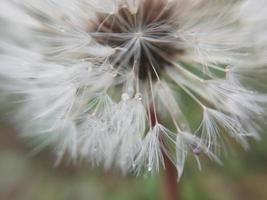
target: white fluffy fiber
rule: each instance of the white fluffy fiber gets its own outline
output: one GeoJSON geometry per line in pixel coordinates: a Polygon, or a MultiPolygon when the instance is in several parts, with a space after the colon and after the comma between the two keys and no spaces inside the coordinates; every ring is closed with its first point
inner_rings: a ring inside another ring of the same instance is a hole
{"type": "MultiPolygon", "coordinates": [[[[107,168],[116,165],[125,173],[132,171],[139,173],[144,169],[153,172],[158,171],[164,163],[164,153],[176,165],[180,177],[188,154],[193,153],[197,159],[200,153],[218,161],[215,155],[220,149],[227,151],[224,138],[230,136],[247,148],[249,144],[247,138],[251,137],[258,138],[262,128],[261,123],[266,119],[267,85],[267,2],[263,0],[220,1],[200,0],[169,0],[168,5],[177,2],[177,20],[179,27],[176,33],[180,39],[178,44],[183,46],[185,53],[179,59],[171,61],[174,67],[166,68],[165,73],[156,80],[142,81],[132,71],[133,66],[124,66],[118,70],[110,64],[108,58],[118,51],[128,51],[138,61],[138,46],[143,44],[138,38],[131,39],[130,35],[119,35],[119,37],[129,37],[129,44],[114,48],[98,44],[88,32],[88,22],[96,20],[97,13],[116,14],[120,6],[124,6],[134,13],[145,0],[24,0],[18,1],[0,0],[0,82],[1,98],[5,95],[15,97],[14,110],[10,118],[23,137],[30,138],[41,137],[43,142],[40,146],[53,144],[60,159],[67,152],[73,160],[85,159],[96,165],[102,164],[107,168]],[[192,105],[180,101],[185,95],[196,105],[195,116],[202,116],[198,127],[194,127],[186,116],[185,107],[192,105]],[[156,116],[150,112],[156,110],[156,116]],[[155,123],[151,122],[154,117],[155,123]]],[[[147,42],[153,40],[153,31],[164,30],[164,22],[151,29],[144,37],[147,42]]],[[[128,59],[122,56],[117,59],[128,59]]]]}

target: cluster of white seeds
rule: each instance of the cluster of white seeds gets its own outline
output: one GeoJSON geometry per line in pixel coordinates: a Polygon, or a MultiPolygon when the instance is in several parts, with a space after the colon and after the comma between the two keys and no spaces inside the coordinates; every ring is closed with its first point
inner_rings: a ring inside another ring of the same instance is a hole
{"type": "Polygon", "coordinates": [[[50,0],[36,1],[32,0],[16,1],[1,0],[0,17],[0,25],[5,28],[0,30],[0,87],[2,104],[12,103],[14,110],[10,118],[20,131],[23,137],[41,139],[42,143],[38,145],[38,149],[53,144],[60,160],[67,152],[74,161],[85,159],[96,165],[102,164],[107,168],[114,166],[121,168],[124,173],[131,172],[139,173],[145,170],[156,173],[164,163],[164,157],[168,157],[177,168],[180,177],[188,154],[193,154],[199,163],[199,157],[205,155],[216,161],[220,162],[217,156],[220,150],[227,150],[230,137],[246,148],[250,147],[247,138],[258,138],[266,117],[267,33],[267,3],[263,0],[256,1],[250,0],[224,0],[220,1],[200,0],[50,0]]]}

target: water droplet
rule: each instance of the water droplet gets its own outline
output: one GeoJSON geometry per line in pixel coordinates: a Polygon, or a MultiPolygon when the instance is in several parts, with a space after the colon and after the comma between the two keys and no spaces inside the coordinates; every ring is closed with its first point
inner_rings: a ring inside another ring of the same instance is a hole
{"type": "Polygon", "coordinates": [[[115,71],[113,72],[112,73],[112,77],[115,77],[119,74],[115,71]]]}
{"type": "Polygon", "coordinates": [[[136,166],[135,162],[132,163],[132,168],[135,168],[136,166]]]}
{"type": "Polygon", "coordinates": [[[126,100],[130,99],[130,97],[127,93],[123,93],[121,97],[123,99],[121,100],[126,100]]]}
{"type": "Polygon", "coordinates": [[[61,33],[65,33],[66,31],[63,27],[59,27],[59,29],[61,33]]]}
{"type": "Polygon", "coordinates": [[[196,145],[192,145],[192,150],[195,155],[200,155],[202,151],[200,147],[201,146],[196,145]]]}
{"type": "Polygon", "coordinates": [[[136,93],[135,98],[141,101],[142,99],[142,94],[140,93],[136,93]]]}
{"type": "Polygon", "coordinates": [[[152,167],[151,163],[149,164],[148,165],[148,172],[151,172],[153,168],[152,167]]]}
{"type": "Polygon", "coordinates": [[[136,8],[131,8],[130,10],[131,14],[134,14],[132,15],[136,14],[138,9],[136,8]]]}

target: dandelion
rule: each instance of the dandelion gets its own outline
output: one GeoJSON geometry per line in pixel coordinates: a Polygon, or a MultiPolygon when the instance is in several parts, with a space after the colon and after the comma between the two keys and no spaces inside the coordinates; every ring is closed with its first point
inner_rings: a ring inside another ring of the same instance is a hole
{"type": "Polygon", "coordinates": [[[51,0],[35,1],[31,0],[13,1],[2,0],[0,21],[6,29],[1,31],[0,61],[1,91],[8,95],[15,95],[17,108],[11,118],[20,130],[22,136],[28,138],[42,138],[41,148],[53,144],[60,160],[66,152],[73,160],[84,159],[95,165],[104,165],[106,169],[115,166],[120,167],[123,173],[134,172],[138,174],[144,171],[156,172],[165,167],[164,156],[168,157],[176,167],[180,179],[187,155],[192,154],[200,165],[200,156],[206,156],[218,162],[221,150],[227,150],[229,137],[246,148],[250,148],[248,138],[259,138],[262,123],[266,117],[266,108],[267,96],[264,92],[266,81],[266,13],[266,3],[261,0],[261,10],[257,14],[257,3],[249,0],[238,1],[180,0],[51,0]],[[254,29],[253,24],[259,25],[254,29]]]}

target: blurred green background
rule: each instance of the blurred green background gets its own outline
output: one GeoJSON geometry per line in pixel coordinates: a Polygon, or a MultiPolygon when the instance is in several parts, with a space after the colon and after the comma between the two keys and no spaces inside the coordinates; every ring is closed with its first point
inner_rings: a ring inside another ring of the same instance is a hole
{"type": "MultiPolygon", "coordinates": [[[[154,176],[140,177],[129,176],[125,177],[115,170],[106,172],[99,168],[91,169],[88,165],[82,164],[78,166],[71,165],[66,162],[57,167],[53,166],[55,159],[50,151],[45,151],[33,156],[28,153],[32,150],[21,140],[17,139],[15,131],[8,127],[1,126],[0,131],[0,200],[159,200],[164,199],[164,173],[159,174],[154,176]]],[[[198,170],[197,164],[190,158],[186,165],[184,174],[177,188],[180,192],[181,200],[267,200],[267,140],[263,139],[261,142],[253,143],[250,152],[245,152],[237,148],[234,153],[223,159],[224,165],[223,167],[204,159],[202,172],[198,170]]]]}

